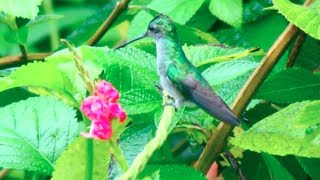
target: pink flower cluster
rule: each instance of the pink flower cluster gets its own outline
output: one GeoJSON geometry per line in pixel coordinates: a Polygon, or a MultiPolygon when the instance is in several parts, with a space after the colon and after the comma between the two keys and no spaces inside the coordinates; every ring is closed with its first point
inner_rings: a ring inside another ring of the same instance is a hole
{"type": "Polygon", "coordinates": [[[121,123],[126,119],[127,115],[126,114],[118,103],[119,94],[115,88],[109,83],[103,80],[97,83],[94,91],[92,95],[87,97],[82,103],[80,108],[87,117],[92,121],[89,134],[82,132],[81,135],[85,137],[106,140],[110,139],[112,135],[111,121],[115,118],[118,118],[121,123]]]}

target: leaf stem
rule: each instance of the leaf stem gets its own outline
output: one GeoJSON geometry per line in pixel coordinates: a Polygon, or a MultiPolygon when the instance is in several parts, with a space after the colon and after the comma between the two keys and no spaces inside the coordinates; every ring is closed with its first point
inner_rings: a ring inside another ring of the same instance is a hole
{"type": "Polygon", "coordinates": [[[86,44],[91,46],[96,44],[104,35],[111,27],[112,25],[120,15],[120,14],[126,10],[131,0],[121,0],[117,2],[116,6],[109,16],[108,17],[98,29],[89,39],[86,43],[86,44]]]}
{"type": "MultiPolygon", "coordinates": [[[[162,115],[162,117],[159,123],[158,129],[157,129],[155,137],[150,141],[146,145],[143,150],[134,160],[132,164],[128,170],[121,176],[118,178],[122,180],[131,179],[135,179],[138,175],[144,168],[156,149],[160,148],[165,141],[169,133],[169,128],[172,123],[172,120],[175,113],[175,108],[172,106],[165,106],[162,115]]],[[[167,96],[167,92],[164,92],[164,97],[166,98],[167,96]]],[[[168,103],[169,99],[164,99],[166,100],[164,101],[168,103]]]]}
{"type": "Polygon", "coordinates": [[[120,148],[115,139],[114,140],[113,138],[109,140],[109,143],[111,147],[112,151],[113,154],[119,165],[122,172],[123,172],[127,171],[128,167],[128,165],[124,156],[120,148]]]}
{"type": "MultiPolygon", "coordinates": [[[[232,109],[235,115],[239,116],[251,99],[255,92],[268,74],[274,66],[298,30],[298,28],[290,23],[279,37],[274,43],[260,63],[259,67],[257,67],[237,96],[233,104],[232,109]]],[[[224,123],[220,123],[217,129],[211,136],[207,144],[199,158],[195,164],[194,167],[199,170],[206,174],[210,166],[215,160],[223,150],[227,142],[228,137],[234,127],[228,124],[224,123]]],[[[314,0],[306,0],[305,5],[309,4],[314,0]]]]}
{"type": "Polygon", "coordinates": [[[86,139],[87,154],[86,161],[86,168],[85,179],[88,180],[92,180],[93,174],[93,139],[86,139]]]}
{"type": "MultiPolygon", "coordinates": [[[[55,20],[51,20],[50,22],[49,20],[50,32],[50,36],[51,50],[55,50],[56,49],[59,47],[59,32],[57,26],[57,21],[55,20]]],[[[54,14],[53,5],[52,0],[45,0],[43,3],[43,7],[46,14],[54,14]]]]}

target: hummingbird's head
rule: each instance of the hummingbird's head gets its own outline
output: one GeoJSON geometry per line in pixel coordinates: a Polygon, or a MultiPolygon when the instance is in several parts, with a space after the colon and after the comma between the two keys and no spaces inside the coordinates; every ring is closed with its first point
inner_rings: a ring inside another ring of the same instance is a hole
{"type": "Polygon", "coordinates": [[[176,34],[176,29],[173,23],[173,21],[167,16],[162,14],[157,16],[149,23],[147,32],[147,36],[154,37],[152,38],[158,39],[164,37],[171,38],[169,37],[174,37],[176,34]]]}

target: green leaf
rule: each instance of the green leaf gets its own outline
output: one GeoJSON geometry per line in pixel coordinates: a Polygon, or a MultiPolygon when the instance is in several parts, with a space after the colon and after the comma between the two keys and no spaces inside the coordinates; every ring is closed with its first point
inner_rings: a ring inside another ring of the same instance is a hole
{"type": "MultiPolygon", "coordinates": [[[[78,106],[78,104],[86,95],[86,91],[84,82],[80,76],[76,67],[73,57],[67,49],[64,49],[46,58],[47,62],[35,62],[21,67],[17,69],[8,76],[0,79],[0,92],[12,88],[25,86],[31,88],[32,91],[38,94],[52,95],[60,98],[72,106],[78,106]]],[[[94,48],[86,46],[83,46],[78,48],[84,60],[83,65],[90,75],[90,79],[96,79],[102,71],[100,67],[100,61],[106,61],[104,60],[105,49],[101,48],[94,48]]]]}
{"type": "Polygon", "coordinates": [[[310,174],[311,179],[315,179],[313,180],[319,179],[320,175],[320,171],[319,173],[318,168],[320,165],[320,159],[310,158],[297,157],[297,159],[302,167],[309,176],[310,174]]]}
{"type": "Polygon", "coordinates": [[[121,95],[120,102],[123,107],[128,115],[146,113],[152,111],[157,108],[161,107],[162,99],[159,93],[156,92],[152,90],[142,89],[133,89],[128,91],[127,91],[121,95]]]}
{"type": "Polygon", "coordinates": [[[157,171],[159,171],[160,179],[177,179],[196,180],[194,179],[200,180],[204,180],[207,178],[200,172],[193,168],[188,166],[178,165],[173,165],[169,164],[171,165],[147,165],[143,171],[139,174],[139,177],[142,178],[147,176],[151,176],[157,171]]]}
{"type": "Polygon", "coordinates": [[[306,157],[320,157],[320,142],[319,140],[320,134],[319,130],[308,134],[306,129],[315,122],[320,122],[319,116],[313,121],[309,122],[301,123],[302,114],[307,117],[313,115],[311,114],[315,112],[308,109],[313,109],[312,105],[313,106],[319,107],[320,101],[316,101],[312,102],[306,101],[305,102],[295,103],[264,119],[254,125],[247,131],[239,135],[231,140],[231,143],[244,149],[259,152],[263,151],[271,154],[284,156],[290,154],[306,157]]]}
{"type": "Polygon", "coordinates": [[[156,94],[156,89],[154,86],[154,81],[158,81],[158,76],[156,72],[156,66],[155,64],[156,60],[154,56],[150,55],[139,49],[135,48],[122,48],[118,50],[112,50],[108,51],[105,55],[105,59],[103,63],[105,63],[105,71],[104,69],[106,79],[112,83],[122,94],[133,89],[143,88],[147,90],[153,90],[156,94]]]}
{"type": "Polygon", "coordinates": [[[236,27],[240,27],[242,23],[242,16],[243,12],[242,5],[242,1],[240,0],[226,0],[222,1],[216,0],[211,0],[209,7],[210,10],[212,14],[216,16],[221,20],[232,26],[236,27]]]}
{"type": "Polygon", "coordinates": [[[256,153],[248,151],[246,151],[242,160],[240,168],[243,172],[247,179],[254,179],[269,180],[276,179],[274,180],[289,179],[295,179],[288,171],[275,157],[265,153],[256,153]]]}
{"type": "Polygon", "coordinates": [[[303,5],[298,5],[293,3],[288,0],[273,0],[274,6],[278,9],[281,14],[285,16],[286,19],[311,36],[317,39],[320,39],[320,17],[319,13],[320,3],[316,1],[316,2],[309,7],[301,6],[303,5]],[[303,14],[303,16],[300,15],[303,14]]]}
{"type": "Polygon", "coordinates": [[[0,93],[0,107],[2,107],[10,104],[14,102],[18,102],[18,101],[27,99],[27,98],[35,96],[35,95],[22,88],[15,88],[1,92],[0,93]],[[11,98],[8,98],[9,97],[11,98]]]}
{"type": "Polygon", "coordinates": [[[176,22],[181,24],[185,24],[196,12],[201,6],[204,1],[205,0],[192,0],[194,1],[186,0],[174,0],[176,1],[168,0],[153,0],[147,7],[154,10],[166,15],[167,15],[171,18],[176,22]]]}
{"type": "Polygon", "coordinates": [[[42,0],[26,0],[22,1],[18,0],[1,0],[0,3],[0,11],[5,12],[3,13],[8,14],[13,16],[25,18],[29,19],[33,19],[37,15],[39,11],[38,7],[41,3],[42,0]]]}
{"type": "Polygon", "coordinates": [[[186,25],[190,27],[193,27],[205,32],[208,31],[217,20],[217,18],[211,14],[208,8],[210,2],[208,1],[204,1],[204,2],[196,13],[192,16],[190,20],[187,21],[186,25]]]}
{"type": "Polygon", "coordinates": [[[26,26],[30,27],[36,24],[44,23],[45,22],[55,20],[60,19],[64,16],[61,15],[51,14],[44,14],[46,15],[42,15],[36,16],[34,20],[30,20],[26,25],[26,26]]]}
{"type": "Polygon", "coordinates": [[[29,30],[26,26],[24,26],[16,30],[9,29],[11,30],[9,31],[7,36],[5,37],[6,41],[10,42],[8,43],[13,43],[26,46],[27,42],[27,41],[29,30]]]}
{"type": "Polygon", "coordinates": [[[264,99],[276,102],[283,103],[289,103],[301,101],[306,100],[314,100],[320,98],[319,87],[320,89],[320,78],[309,71],[304,69],[288,69],[278,73],[271,77],[266,81],[262,84],[254,98],[264,99]]]}
{"type": "Polygon", "coordinates": [[[75,117],[76,113],[73,109],[58,101],[52,98],[46,97],[35,97],[9,105],[0,109],[1,118],[0,123],[0,165],[3,167],[17,169],[22,169],[32,171],[36,171],[47,174],[51,174],[57,159],[69,144],[78,136],[80,125],[75,117]]]}
{"type": "Polygon", "coordinates": [[[295,60],[294,66],[308,69],[312,71],[320,67],[320,60],[319,62],[320,56],[320,50],[319,52],[320,46],[319,41],[308,36],[307,36],[300,49],[295,60]]]}
{"type": "Polygon", "coordinates": [[[55,166],[55,170],[53,174],[52,180],[59,180],[64,179],[75,180],[82,179],[86,176],[87,156],[88,141],[93,141],[93,166],[92,179],[108,179],[108,164],[110,160],[110,155],[109,144],[105,141],[86,139],[82,137],[78,137],[71,145],[69,145],[66,151],[64,151],[57,161],[55,166]]]}

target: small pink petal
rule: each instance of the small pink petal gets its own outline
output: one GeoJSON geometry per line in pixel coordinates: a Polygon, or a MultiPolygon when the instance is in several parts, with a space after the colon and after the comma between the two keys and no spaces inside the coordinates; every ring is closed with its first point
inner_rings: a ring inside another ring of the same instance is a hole
{"type": "Polygon", "coordinates": [[[109,83],[103,80],[102,80],[97,83],[94,91],[94,95],[102,97],[106,102],[116,102],[119,98],[119,94],[117,90],[109,83]]]}
{"type": "Polygon", "coordinates": [[[112,129],[110,124],[107,120],[107,122],[103,121],[93,121],[90,128],[90,132],[88,133],[82,132],[81,135],[87,138],[92,138],[102,140],[107,140],[111,138],[112,136],[112,129]]]}

